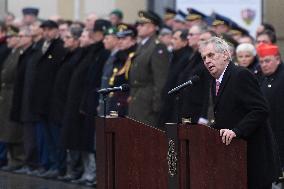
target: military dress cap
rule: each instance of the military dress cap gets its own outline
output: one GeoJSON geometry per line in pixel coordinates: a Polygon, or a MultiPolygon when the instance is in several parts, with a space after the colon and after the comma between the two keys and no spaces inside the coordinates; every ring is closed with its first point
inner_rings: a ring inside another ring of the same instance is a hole
{"type": "Polygon", "coordinates": [[[135,27],[129,24],[122,23],[117,26],[118,31],[116,35],[118,36],[116,37],[123,38],[128,36],[135,37],[137,36],[137,31],[135,27]]]}
{"type": "Polygon", "coordinates": [[[152,11],[139,11],[138,14],[139,18],[138,19],[138,23],[151,23],[157,26],[161,26],[162,22],[162,21],[159,15],[158,15],[152,11]]]}
{"type": "Polygon", "coordinates": [[[239,45],[238,41],[237,41],[231,36],[225,33],[224,32],[221,36],[221,38],[225,40],[229,45],[235,48],[237,48],[238,44],[239,45]]]}
{"type": "Polygon", "coordinates": [[[94,32],[101,31],[99,32],[104,32],[109,28],[111,27],[111,23],[107,20],[103,19],[98,19],[97,21],[96,19],[93,30],[94,32]]]}
{"type": "Polygon", "coordinates": [[[38,16],[39,10],[38,8],[30,7],[25,7],[27,8],[23,8],[22,11],[23,15],[31,15],[38,16]]]}
{"type": "Polygon", "coordinates": [[[212,26],[225,25],[230,26],[231,24],[231,19],[228,18],[215,12],[212,14],[212,16],[214,19],[213,24],[212,22],[212,26]]]}
{"type": "Polygon", "coordinates": [[[245,29],[243,28],[233,21],[232,21],[230,25],[231,29],[230,28],[229,34],[234,35],[249,35],[249,32],[245,29]]]}
{"type": "Polygon", "coordinates": [[[187,11],[188,9],[188,14],[186,18],[186,20],[191,21],[201,19],[203,19],[207,17],[206,15],[197,10],[192,8],[188,8],[187,11]]]}
{"type": "Polygon", "coordinates": [[[40,26],[42,28],[58,28],[58,25],[55,21],[51,20],[46,20],[45,22],[44,20],[40,26]]]}
{"type": "Polygon", "coordinates": [[[173,33],[172,29],[169,27],[165,25],[160,29],[159,35],[169,35],[173,33]]]}
{"type": "Polygon", "coordinates": [[[123,19],[124,16],[122,11],[119,9],[114,9],[110,14],[110,15],[113,14],[120,18],[121,19],[123,19]]]}
{"type": "Polygon", "coordinates": [[[186,15],[187,17],[186,13],[182,12],[184,11],[178,10],[176,16],[174,18],[175,21],[181,22],[185,22],[186,20],[186,15]]]}
{"type": "Polygon", "coordinates": [[[164,16],[164,20],[166,20],[171,19],[175,17],[177,13],[175,10],[168,7],[167,7],[163,10],[165,10],[164,16]]]}
{"type": "Polygon", "coordinates": [[[107,28],[105,32],[105,35],[115,35],[115,37],[118,31],[118,28],[116,27],[110,26],[112,27],[107,28]]]}
{"type": "Polygon", "coordinates": [[[260,57],[271,56],[275,56],[279,55],[279,49],[277,45],[269,44],[259,44],[256,49],[257,51],[258,56],[260,57]]]}
{"type": "Polygon", "coordinates": [[[17,36],[19,32],[19,28],[18,28],[14,26],[9,26],[7,30],[7,35],[6,33],[7,37],[10,37],[17,36]]]}

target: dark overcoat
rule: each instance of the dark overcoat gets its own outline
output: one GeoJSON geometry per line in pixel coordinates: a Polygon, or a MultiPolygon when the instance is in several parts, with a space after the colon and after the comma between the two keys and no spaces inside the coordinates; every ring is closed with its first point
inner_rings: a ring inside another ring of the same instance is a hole
{"type": "Polygon", "coordinates": [[[71,78],[74,70],[79,63],[81,58],[83,54],[83,50],[81,48],[77,48],[76,50],[68,52],[63,61],[63,63],[58,72],[56,76],[55,83],[53,89],[52,97],[51,102],[51,109],[49,119],[51,122],[56,123],[62,125],[62,122],[65,109],[65,105],[67,100],[69,84],[71,78]]]}
{"type": "MultiPolygon", "coordinates": [[[[94,93],[97,86],[91,86],[92,82],[99,82],[101,81],[92,81],[88,79],[92,79],[92,74],[100,70],[93,70],[92,67],[95,68],[94,64],[98,63],[98,65],[102,70],[103,62],[95,62],[99,56],[97,55],[105,51],[104,46],[102,42],[98,42],[88,47],[84,48],[84,54],[79,64],[76,68],[73,73],[69,84],[67,101],[65,107],[65,111],[63,121],[62,137],[63,143],[65,148],[69,149],[87,151],[93,150],[94,140],[93,141],[94,133],[94,125],[90,126],[86,126],[85,121],[86,116],[90,113],[94,115],[96,107],[91,107],[99,102],[94,101],[97,99],[92,99],[93,101],[88,105],[88,98],[94,97],[92,93],[86,89],[92,89],[94,93]]],[[[93,76],[94,78],[97,76],[93,76]]]]}
{"type": "Polygon", "coordinates": [[[58,38],[53,40],[47,50],[42,56],[39,61],[36,65],[36,70],[32,96],[33,101],[32,102],[32,109],[36,114],[41,116],[43,119],[47,119],[49,112],[51,103],[51,99],[53,88],[54,83],[57,72],[62,64],[63,59],[67,51],[63,46],[63,41],[58,38]]]}
{"type": "Polygon", "coordinates": [[[35,67],[39,60],[42,55],[41,48],[43,41],[39,41],[39,42],[33,44],[28,51],[25,52],[25,57],[27,58],[22,59],[17,69],[15,85],[14,84],[13,101],[12,106],[10,114],[11,114],[11,118],[12,120],[20,123],[27,122],[33,122],[37,120],[36,116],[35,115],[31,110],[32,95],[31,97],[32,91],[31,91],[34,81],[35,67]]]}
{"type": "Polygon", "coordinates": [[[224,74],[217,96],[215,96],[215,80],[213,83],[212,90],[214,106],[215,125],[213,127],[217,129],[221,129],[225,128],[233,130],[236,134],[238,138],[241,138],[247,141],[247,155],[248,177],[248,189],[260,189],[270,184],[278,178],[279,174],[279,157],[277,151],[276,143],[270,126],[268,124],[268,106],[261,91],[256,78],[255,78],[251,72],[244,68],[238,67],[231,63],[230,62],[224,74]]]}
{"type": "Polygon", "coordinates": [[[17,70],[17,66],[19,61],[20,53],[23,52],[19,49],[13,49],[4,62],[2,66],[1,75],[1,79],[0,102],[0,141],[6,142],[9,143],[18,143],[22,141],[22,130],[20,125],[10,120],[10,111],[12,104],[13,89],[15,81],[17,70]]]}
{"type": "Polygon", "coordinates": [[[194,51],[191,56],[186,67],[180,74],[178,81],[178,85],[188,81],[192,77],[196,75],[199,76],[199,80],[191,86],[187,87],[183,90],[182,90],[180,94],[179,99],[176,99],[175,106],[174,110],[176,115],[179,114],[179,118],[184,118],[188,119],[193,123],[197,123],[200,118],[207,118],[208,105],[209,99],[209,92],[211,77],[208,72],[203,63],[200,53],[198,51],[194,51]]]}
{"type": "Polygon", "coordinates": [[[189,59],[192,54],[192,50],[193,49],[188,46],[185,47],[180,49],[173,52],[173,56],[170,65],[166,83],[163,90],[162,98],[163,102],[162,106],[160,122],[161,122],[160,125],[163,125],[165,123],[170,122],[172,123],[177,122],[177,110],[175,110],[176,105],[178,96],[174,95],[168,95],[168,92],[172,89],[178,86],[183,81],[179,81],[179,78],[181,74],[189,63],[189,59]]]}
{"type": "Polygon", "coordinates": [[[284,118],[283,113],[284,113],[283,109],[284,105],[284,85],[283,87],[284,81],[284,67],[283,63],[281,63],[273,74],[264,78],[261,85],[261,88],[269,104],[270,115],[269,116],[269,122],[276,139],[279,148],[279,152],[281,161],[281,166],[284,167],[284,118]]]}

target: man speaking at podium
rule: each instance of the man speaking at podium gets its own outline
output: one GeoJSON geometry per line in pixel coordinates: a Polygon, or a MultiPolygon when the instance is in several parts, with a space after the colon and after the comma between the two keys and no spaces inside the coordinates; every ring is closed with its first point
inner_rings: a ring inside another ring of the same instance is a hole
{"type": "Polygon", "coordinates": [[[272,182],[273,182],[279,177],[279,159],[271,129],[267,124],[268,114],[268,108],[256,79],[249,71],[243,68],[235,66],[231,61],[231,57],[228,48],[228,44],[220,38],[216,37],[212,37],[200,45],[200,50],[205,66],[213,77],[213,81],[211,87],[211,94],[214,105],[214,113],[215,123],[212,127],[220,130],[220,139],[224,144],[229,145],[234,138],[240,138],[247,141],[247,153],[248,189],[271,189],[272,182]]]}

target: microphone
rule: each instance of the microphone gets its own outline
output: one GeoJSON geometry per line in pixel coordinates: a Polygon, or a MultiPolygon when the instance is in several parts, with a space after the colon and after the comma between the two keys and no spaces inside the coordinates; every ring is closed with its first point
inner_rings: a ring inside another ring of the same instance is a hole
{"type": "Polygon", "coordinates": [[[107,94],[111,92],[123,91],[121,92],[129,91],[129,86],[128,84],[124,84],[118,87],[108,88],[104,88],[97,91],[98,93],[103,94],[107,94]]]}
{"type": "Polygon", "coordinates": [[[198,81],[199,81],[200,77],[196,75],[195,75],[191,77],[191,79],[184,83],[174,88],[168,92],[168,94],[172,94],[177,92],[186,87],[190,85],[192,85],[198,81]]]}

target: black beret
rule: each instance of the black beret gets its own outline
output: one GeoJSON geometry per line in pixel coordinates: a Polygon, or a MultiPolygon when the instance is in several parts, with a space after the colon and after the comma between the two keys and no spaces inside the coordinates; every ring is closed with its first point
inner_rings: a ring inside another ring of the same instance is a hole
{"type": "Polygon", "coordinates": [[[43,22],[42,23],[40,26],[42,28],[58,28],[58,25],[55,21],[51,20],[47,20],[43,22]]]}
{"type": "Polygon", "coordinates": [[[97,21],[96,19],[93,30],[94,32],[99,31],[104,32],[109,28],[111,27],[111,23],[107,20],[103,19],[98,19],[97,21]]]}

